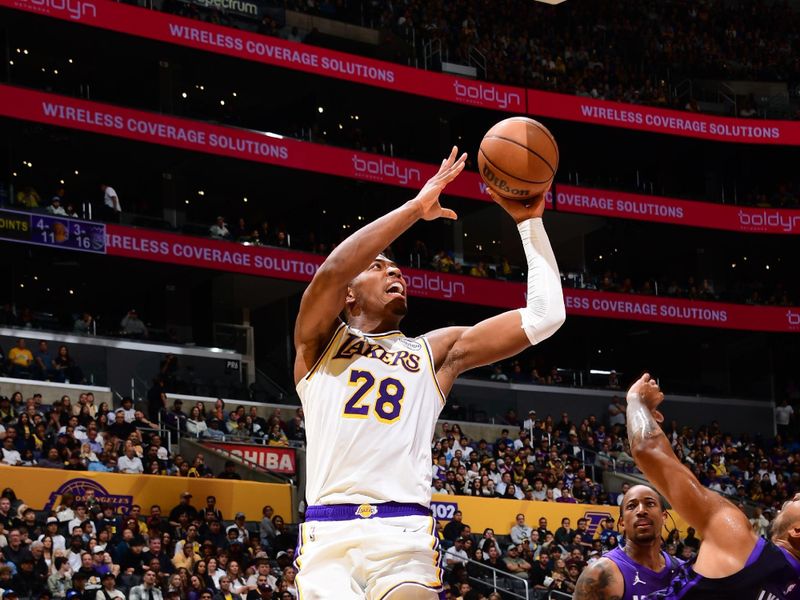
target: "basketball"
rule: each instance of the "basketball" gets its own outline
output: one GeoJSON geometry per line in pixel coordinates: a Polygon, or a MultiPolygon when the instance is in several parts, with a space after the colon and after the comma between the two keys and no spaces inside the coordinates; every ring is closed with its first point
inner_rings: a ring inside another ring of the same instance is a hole
{"type": "Polygon", "coordinates": [[[497,123],[486,133],[481,142],[478,154],[478,164],[481,177],[493,191],[504,198],[521,200],[533,197],[546,191],[555,176],[559,160],[558,146],[553,136],[545,126],[533,119],[522,117],[512,117],[497,123]]]}

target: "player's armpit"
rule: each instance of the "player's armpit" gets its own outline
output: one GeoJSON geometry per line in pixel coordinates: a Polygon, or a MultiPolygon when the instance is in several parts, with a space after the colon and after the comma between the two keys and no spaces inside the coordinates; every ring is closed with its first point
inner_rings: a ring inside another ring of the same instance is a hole
{"type": "Polygon", "coordinates": [[[431,345],[439,384],[445,394],[449,392],[456,378],[462,373],[471,369],[493,363],[513,356],[529,347],[531,343],[521,325],[521,319],[518,311],[509,311],[485,320],[471,327],[453,327],[435,331],[426,336],[431,345]]]}
{"type": "Polygon", "coordinates": [[[318,272],[303,295],[294,331],[294,342],[296,353],[294,372],[295,384],[304,377],[313,367],[341,321],[338,317],[344,306],[344,299],[347,287],[347,282],[336,281],[335,277],[327,277],[325,272],[318,272]]]}
{"type": "Polygon", "coordinates": [[[618,571],[608,559],[602,559],[583,570],[576,584],[573,600],[621,600],[624,590],[624,584],[618,571]]]}

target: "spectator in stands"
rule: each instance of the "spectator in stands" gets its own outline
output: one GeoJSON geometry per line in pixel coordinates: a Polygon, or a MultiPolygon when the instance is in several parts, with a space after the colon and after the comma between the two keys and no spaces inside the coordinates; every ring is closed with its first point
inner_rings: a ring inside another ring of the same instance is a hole
{"type": "Polygon", "coordinates": [[[136,309],[130,309],[126,315],[120,322],[121,330],[122,335],[134,338],[148,338],[148,330],[144,322],[140,319],[136,309]]]}
{"type": "Polygon", "coordinates": [[[791,424],[794,420],[794,410],[785,397],[775,409],[775,418],[778,435],[785,441],[790,435],[791,424]]]}
{"type": "Polygon", "coordinates": [[[521,513],[516,515],[516,524],[511,528],[510,535],[511,539],[514,544],[522,544],[524,540],[529,540],[532,529],[525,522],[525,515],[521,513]]]}
{"type": "Polygon", "coordinates": [[[448,569],[451,569],[458,564],[466,565],[469,558],[468,554],[464,549],[464,544],[465,540],[461,537],[457,537],[454,541],[453,545],[449,548],[447,550],[445,554],[445,563],[448,569]]]}
{"type": "Polygon", "coordinates": [[[46,211],[49,214],[56,216],[67,216],[65,209],[61,203],[61,198],[58,196],[54,196],[51,200],[49,205],[47,206],[46,211]]]}
{"type": "MultiPolygon", "coordinates": [[[[135,448],[132,445],[127,447],[124,455],[118,459],[118,470],[121,473],[136,474],[141,474],[144,472],[144,468],[140,458],[136,454],[135,448]]],[[[123,413],[118,413],[118,418],[119,416],[123,413]]]]}
{"type": "Polygon", "coordinates": [[[197,406],[193,406],[191,410],[188,418],[186,421],[186,429],[187,433],[195,437],[205,437],[208,430],[205,420],[197,406]]]}
{"type": "Polygon", "coordinates": [[[22,462],[22,458],[20,452],[14,447],[14,439],[10,436],[7,435],[3,441],[2,450],[2,459],[0,459],[0,463],[12,466],[20,465],[22,462]]]}
{"type": "Polygon", "coordinates": [[[74,321],[73,330],[74,333],[82,335],[95,335],[95,323],[91,314],[87,312],[83,312],[79,318],[74,321]]]}
{"type": "Polygon", "coordinates": [[[73,358],[70,356],[68,347],[63,344],[59,346],[58,351],[55,357],[52,361],[53,372],[53,376],[56,381],[81,384],[84,380],[82,371],[73,358]]]}
{"type": "Polygon", "coordinates": [[[120,200],[114,188],[102,182],[100,189],[103,194],[103,202],[105,215],[105,219],[109,222],[115,223],[119,222],[122,209],[120,200]]]}
{"type": "Polygon", "coordinates": [[[157,586],[157,573],[147,568],[143,575],[141,585],[134,586],[130,591],[129,596],[129,600],[163,600],[163,595],[161,591],[157,586]]]}
{"type": "Polygon", "coordinates": [[[169,428],[174,430],[185,431],[186,429],[187,416],[182,410],[182,400],[176,399],[173,403],[172,408],[166,413],[166,423],[169,428]]]}
{"type": "Polygon", "coordinates": [[[229,460],[225,462],[224,471],[218,475],[217,479],[238,480],[242,480],[241,476],[235,471],[237,464],[234,462],[229,460]]]}
{"type": "Polygon", "coordinates": [[[7,358],[9,363],[11,377],[30,377],[34,361],[33,353],[27,347],[25,339],[19,338],[15,346],[9,350],[7,358]]]}
{"type": "Polygon", "coordinates": [[[217,239],[231,239],[231,234],[226,222],[225,221],[223,216],[218,216],[215,221],[215,222],[209,229],[210,234],[212,238],[217,239]]]}

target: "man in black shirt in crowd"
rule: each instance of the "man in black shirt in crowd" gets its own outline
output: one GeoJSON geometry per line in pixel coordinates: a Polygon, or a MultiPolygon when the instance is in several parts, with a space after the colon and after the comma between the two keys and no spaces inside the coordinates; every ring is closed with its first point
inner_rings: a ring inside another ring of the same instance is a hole
{"type": "Polygon", "coordinates": [[[120,572],[124,574],[142,575],[147,557],[143,551],[144,547],[144,539],[140,536],[135,536],[130,540],[128,550],[121,555],[119,560],[120,572]]]}
{"type": "Polygon", "coordinates": [[[192,494],[188,492],[183,492],[180,497],[180,502],[170,511],[169,518],[169,523],[174,527],[178,527],[179,523],[178,519],[181,514],[187,514],[190,522],[196,518],[197,518],[197,510],[191,503],[192,494]]]}
{"type": "Polygon", "coordinates": [[[127,440],[131,433],[136,429],[133,424],[129,423],[125,420],[125,413],[121,410],[114,414],[114,422],[108,426],[108,430],[109,434],[117,437],[122,440],[127,440]]]}
{"type": "Polygon", "coordinates": [[[539,533],[539,538],[542,543],[545,541],[547,535],[552,533],[548,528],[548,523],[546,517],[541,517],[538,522],[537,530],[539,533]]]}
{"type": "Polygon", "coordinates": [[[242,479],[240,475],[235,472],[236,463],[232,461],[226,461],[224,471],[217,476],[217,479],[238,480],[242,479]]]}
{"type": "Polygon", "coordinates": [[[217,508],[216,503],[216,497],[212,495],[207,496],[207,501],[206,505],[202,511],[203,513],[204,520],[208,521],[212,518],[218,521],[223,521],[223,517],[221,511],[217,508]]]}
{"type": "Polygon", "coordinates": [[[452,541],[460,537],[465,526],[463,523],[463,516],[462,511],[458,510],[453,513],[453,519],[444,527],[443,534],[445,539],[452,541]]]}
{"type": "Polygon", "coordinates": [[[272,600],[273,596],[273,590],[268,583],[267,576],[265,575],[259,575],[257,578],[255,590],[251,590],[247,593],[246,600],[272,600]]]}
{"type": "Polygon", "coordinates": [[[163,550],[161,537],[155,536],[151,536],[148,542],[148,549],[142,553],[144,563],[149,564],[155,557],[159,562],[159,572],[168,573],[172,573],[174,569],[170,556],[163,550]]]}

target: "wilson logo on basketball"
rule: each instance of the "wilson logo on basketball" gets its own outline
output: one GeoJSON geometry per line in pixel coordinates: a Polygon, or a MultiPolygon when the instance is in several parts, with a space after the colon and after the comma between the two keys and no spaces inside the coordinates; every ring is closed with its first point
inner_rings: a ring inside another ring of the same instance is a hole
{"type": "Polygon", "coordinates": [[[489,185],[505,195],[517,196],[522,198],[530,196],[531,192],[528,188],[515,188],[510,186],[507,181],[495,173],[488,164],[484,164],[482,174],[484,179],[489,185]]]}

